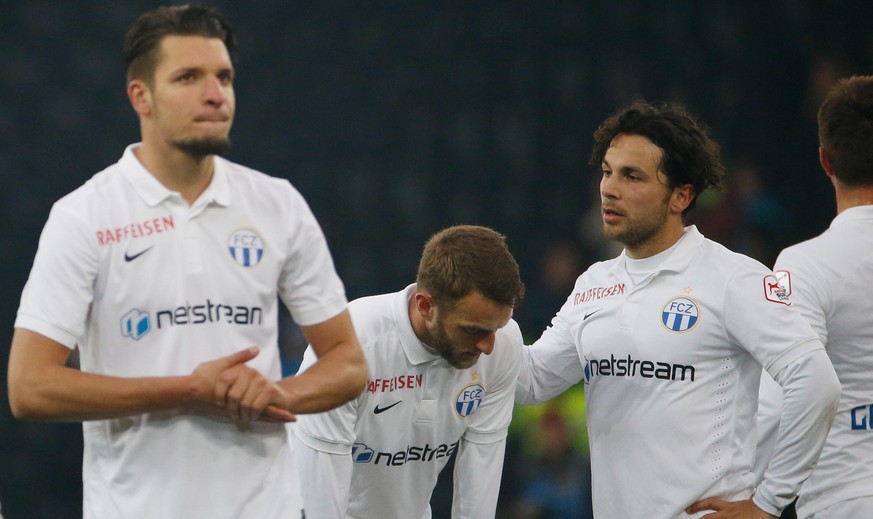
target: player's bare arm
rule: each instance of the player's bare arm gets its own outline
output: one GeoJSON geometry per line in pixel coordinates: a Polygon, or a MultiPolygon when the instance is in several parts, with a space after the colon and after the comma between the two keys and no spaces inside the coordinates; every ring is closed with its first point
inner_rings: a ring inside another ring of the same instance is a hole
{"type": "Polygon", "coordinates": [[[312,413],[330,410],[358,396],[367,384],[367,370],[365,358],[354,330],[348,309],[320,324],[300,327],[319,360],[302,374],[285,378],[279,384],[289,395],[289,411],[293,413],[312,413]]]}
{"type": "MultiPolygon", "coordinates": [[[[13,335],[8,371],[9,401],[14,415],[20,419],[55,421],[80,421],[106,419],[171,409],[183,409],[200,414],[225,415],[229,414],[215,402],[215,380],[220,373],[252,359],[257,353],[256,349],[246,349],[231,355],[202,364],[193,374],[185,376],[125,378],[88,373],[66,366],[71,351],[61,344],[38,333],[22,328],[16,328],[13,335]]],[[[270,414],[270,421],[286,417],[287,413],[278,412],[270,414]]]]}

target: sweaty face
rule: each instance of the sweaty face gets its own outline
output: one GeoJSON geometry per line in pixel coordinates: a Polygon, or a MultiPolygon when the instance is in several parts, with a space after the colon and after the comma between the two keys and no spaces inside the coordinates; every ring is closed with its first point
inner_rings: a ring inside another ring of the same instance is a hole
{"type": "Polygon", "coordinates": [[[437,307],[434,319],[426,324],[429,335],[428,345],[436,350],[449,364],[458,369],[465,369],[474,366],[482,353],[489,354],[493,351],[496,331],[507,324],[512,314],[512,307],[498,304],[484,297],[477,291],[462,298],[454,308],[444,310],[437,307]]]}
{"type": "Polygon", "coordinates": [[[666,175],[661,170],[662,150],[645,137],[621,134],[614,138],[605,155],[602,166],[602,177],[600,186],[604,237],[624,244],[629,252],[644,250],[651,244],[657,244],[664,235],[668,220],[671,194],[666,175]]]}
{"type": "Polygon", "coordinates": [[[151,87],[151,128],[155,137],[169,145],[196,157],[225,152],[230,146],[229,134],[235,110],[235,99],[233,85],[234,70],[226,47],[220,39],[195,36],[166,36],[159,46],[160,52],[151,87]]]}

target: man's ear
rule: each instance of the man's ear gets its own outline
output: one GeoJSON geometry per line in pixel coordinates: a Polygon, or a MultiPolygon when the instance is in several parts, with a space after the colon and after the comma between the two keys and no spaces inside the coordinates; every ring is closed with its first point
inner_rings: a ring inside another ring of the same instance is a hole
{"type": "Polygon", "coordinates": [[[832,166],[831,166],[829,157],[825,149],[821,145],[819,148],[819,155],[820,163],[825,172],[831,181],[833,182],[835,175],[832,166]]]}
{"type": "Polygon", "coordinates": [[[683,184],[685,185],[675,186],[671,195],[671,209],[674,213],[679,214],[683,213],[691,203],[693,201],[695,194],[695,190],[691,184],[683,184]]]}
{"type": "Polygon", "coordinates": [[[144,81],[140,79],[133,79],[128,83],[127,90],[128,97],[135,112],[141,116],[146,116],[152,114],[152,95],[151,91],[144,81]]]}
{"type": "Polygon", "coordinates": [[[419,314],[426,319],[430,319],[434,310],[434,305],[432,296],[426,292],[416,292],[414,295],[414,301],[415,307],[419,314]]]}

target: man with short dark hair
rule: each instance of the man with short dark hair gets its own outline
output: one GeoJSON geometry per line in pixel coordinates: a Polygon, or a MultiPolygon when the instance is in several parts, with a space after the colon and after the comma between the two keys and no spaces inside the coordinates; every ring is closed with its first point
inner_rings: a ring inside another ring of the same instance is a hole
{"type": "Polygon", "coordinates": [[[301,508],[284,424],[296,414],[326,410],[357,396],[366,382],[365,362],[348,314],[346,297],[321,229],[301,195],[289,183],[230,162],[216,155],[227,150],[235,108],[233,52],[235,41],[230,26],[216,9],[204,5],[165,7],[141,15],[129,30],[125,44],[129,100],[139,117],[142,142],[128,146],[120,160],[53,205],[17,314],[8,371],[10,405],[14,414],[23,419],[84,422],[84,517],[88,519],[147,518],[300,518],[301,508]],[[277,345],[279,298],[286,304],[318,354],[319,361],[307,373],[282,379],[277,345]],[[79,347],[81,371],[65,366],[72,350],[79,347]]]}
{"type": "MultiPolygon", "coordinates": [[[[836,418],[812,475],[802,486],[797,505],[797,517],[804,519],[833,519],[873,517],[873,340],[873,299],[869,296],[873,282],[873,76],[856,76],[839,81],[827,95],[818,112],[819,154],[821,166],[834,187],[837,213],[829,228],[822,235],[784,249],[776,260],[775,269],[781,285],[823,343],[840,379],[843,391],[836,418]]],[[[765,465],[770,458],[776,438],[783,433],[779,427],[782,390],[766,373],[762,379],[760,411],[761,458],[765,465]]]]}

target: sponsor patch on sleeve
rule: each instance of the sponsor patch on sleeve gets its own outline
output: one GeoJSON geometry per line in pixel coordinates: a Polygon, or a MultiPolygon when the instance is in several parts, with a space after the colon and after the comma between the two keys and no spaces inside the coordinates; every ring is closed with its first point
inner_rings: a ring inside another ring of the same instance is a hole
{"type": "Polygon", "coordinates": [[[769,301],[782,304],[789,306],[791,305],[789,298],[790,290],[790,276],[788,271],[778,271],[773,274],[768,275],[763,278],[763,285],[765,298],[769,301]]]}

